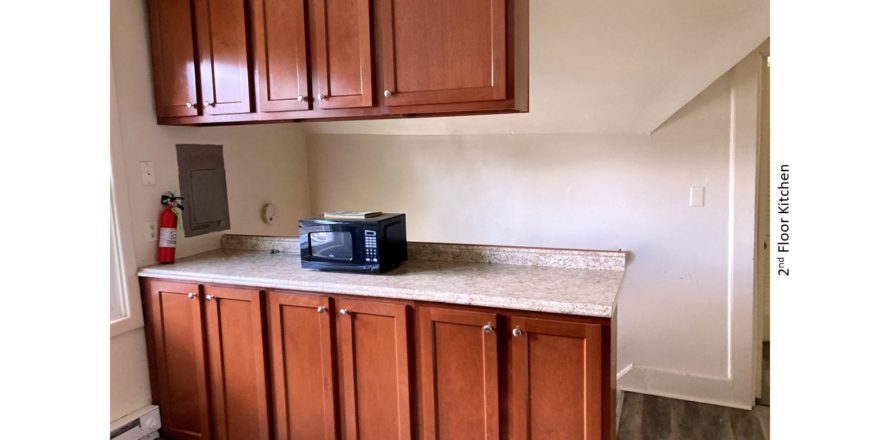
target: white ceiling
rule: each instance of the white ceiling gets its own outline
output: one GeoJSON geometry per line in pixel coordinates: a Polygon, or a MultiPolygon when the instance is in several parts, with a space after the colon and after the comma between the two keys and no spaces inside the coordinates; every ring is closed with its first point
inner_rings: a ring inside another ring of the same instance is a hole
{"type": "Polygon", "coordinates": [[[649,133],[769,37],[769,0],[530,0],[530,113],[524,114],[396,120],[304,123],[308,133],[425,134],[527,133],[649,133]]]}

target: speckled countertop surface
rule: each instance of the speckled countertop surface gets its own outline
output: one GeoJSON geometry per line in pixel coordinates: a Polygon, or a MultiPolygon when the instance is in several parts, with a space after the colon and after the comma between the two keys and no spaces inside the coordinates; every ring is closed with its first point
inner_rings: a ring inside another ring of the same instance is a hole
{"type": "MultiPolygon", "coordinates": [[[[598,317],[611,317],[617,295],[624,277],[624,252],[590,251],[604,258],[619,256],[619,264],[600,269],[514,264],[496,264],[467,261],[449,261],[442,258],[430,259],[410,259],[400,267],[381,275],[323,272],[301,269],[298,254],[286,252],[274,253],[265,250],[220,249],[181,259],[173,264],[152,266],[140,269],[139,276],[236,285],[424,301],[598,317]]],[[[528,252],[535,252],[526,248],[512,248],[528,252]]]]}

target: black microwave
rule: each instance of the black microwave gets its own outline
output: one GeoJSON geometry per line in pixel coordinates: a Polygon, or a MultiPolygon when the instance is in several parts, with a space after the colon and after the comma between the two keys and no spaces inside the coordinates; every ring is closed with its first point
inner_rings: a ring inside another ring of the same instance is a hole
{"type": "Polygon", "coordinates": [[[308,269],[380,273],[393,269],[407,259],[407,249],[405,215],[387,213],[378,216],[362,219],[347,219],[343,220],[319,218],[303,219],[299,221],[301,266],[308,269]]]}

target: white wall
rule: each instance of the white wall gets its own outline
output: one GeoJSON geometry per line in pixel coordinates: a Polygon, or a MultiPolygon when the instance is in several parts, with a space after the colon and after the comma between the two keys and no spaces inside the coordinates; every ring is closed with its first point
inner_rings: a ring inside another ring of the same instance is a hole
{"type": "MultiPolygon", "coordinates": [[[[757,115],[757,80],[761,71],[753,54],[702,92],[651,135],[530,134],[444,135],[422,136],[411,135],[309,134],[308,153],[313,210],[372,209],[406,213],[409,240],[629,250],[627,277],[619,301],[618,363],[622,388],[748,408],[752,404],[751,291],[741,288],[753,264],[747,244],[736,241],[754,236],[742,222],[748,218],[748,203],[754,210],[754,151],[757,115]],[[705,208],[689,208],[690,186],[706,186],[705,208]]],[[[404,127],[413,121],[384,121],[377,124],[404,127]]]]}
{"type": "MultiPolygon", "coordinates": [[[[122,169],[127,193],[122,195],[119,209],[130,209],[131,236],[121,238],[134,244],[134,252],[138,267],[155,263],[156,243],[146,240],[146,222],[157,222],[162,208],[159,203],[159,195],[169,190],[179,193],[175,145],[179,143],[223,144],[227,177],[231,230],[178,240],[177,258],[219,247],[219,237],[224,233],[276,235],[296,235],[296,220],[308,214],[309,203],[305,140],[300,125],[282,124],[224,127],[170,127],[156,125],[152,84],[146,9],[146,2],[142,0],[112,0],[111,5],[111,65],[115,88],[111,89],[112,109],[118,122],[114,136],[121,144],[124,161],[122,169]],[[156,186],[142,186],[140,179],[139,161],[155,162],[157,182],[156,186]],[[260,219],[260,207],[267,202],[275,203],[280,211],[274,225],[267,225],[260,219]]],[[[111,338],[112,377],[111,384],[111,420],[151,402],[146,371],[143,329],[111,338]]]]}

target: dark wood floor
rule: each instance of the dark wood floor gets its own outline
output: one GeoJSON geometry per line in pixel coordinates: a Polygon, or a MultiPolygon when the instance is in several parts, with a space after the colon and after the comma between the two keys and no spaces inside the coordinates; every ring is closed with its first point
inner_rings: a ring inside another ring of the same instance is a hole
{"type": "Polygon", "coordinates": [[[763,394],[754,409],[750,411],[629,392],[625,393],[623,406],[618,433],[618,440],[762,440],[769,439],[770,420],[769,393],[769,343],[765,343],[764,352],[764,380],[762,388],[763,394]]]}

